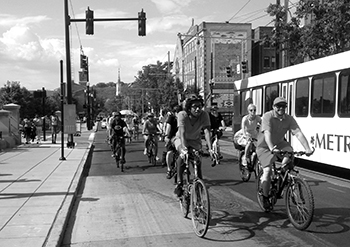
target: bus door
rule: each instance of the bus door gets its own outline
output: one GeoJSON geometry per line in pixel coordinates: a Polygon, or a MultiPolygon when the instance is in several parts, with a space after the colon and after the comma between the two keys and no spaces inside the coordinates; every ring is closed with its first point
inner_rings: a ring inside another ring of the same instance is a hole
{"type": "MultiPolygon", "coordinates": [[[[282,83],[282,85],[281,96],[285,98],[287,101],[287,106],[286,113],[290,115],[294,115],[293,112],[293,91],[293,82],[284,82],[286,83],[282,83]]],[[[290,143],[292,139],[291,136],[292,135],[290,131],[288,131],[285,137],[286,137],[287,141],[290,143]]]]}

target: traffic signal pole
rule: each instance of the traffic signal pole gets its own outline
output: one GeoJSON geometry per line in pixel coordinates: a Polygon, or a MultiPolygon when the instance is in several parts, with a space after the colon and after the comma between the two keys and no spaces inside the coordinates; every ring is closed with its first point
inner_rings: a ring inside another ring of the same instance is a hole
{"type": "MultiPolygon", "coordinates": [[[[139,36],[146,36],[146,13],[142,10],[138,14],[138,18],[99,18],[97,19],[93,18],[93,11],[88,8],[86,12],[86,19],[71,19],[69,15],[68,6],[68,0],[64,0],[64,9],[65,31],[65,35],[66,57],[67,93],[67,103],[72,105],[72,89],[71,68],[70,45],[69,27],[71,22],[86,22],[86,34],[93,35],[94,32],[93,25],[95,21],[131,21],[138,20],[138,32],[139,36]]],[[[67,147],[73,148],[74,146],[73,134],[68,134],[68,138],[67,147]]]]}
{"type": "MultiPolygon", "coordinates": [[[[65,23],[65,36],[66,56],[66,67],[67,87],[67,102],[68,104],[72,104],[72,91],[71,72],[71,64],[70,49],[70,45],[69,41],[70,41],[69,31],[70,19],[68,11],[68,0],[64,0],[65,23]]],[[[75,144],[74,146],[73,134],[68,134],[68,138],[67,145],[68,148],[74,148],[75,144]]]]}

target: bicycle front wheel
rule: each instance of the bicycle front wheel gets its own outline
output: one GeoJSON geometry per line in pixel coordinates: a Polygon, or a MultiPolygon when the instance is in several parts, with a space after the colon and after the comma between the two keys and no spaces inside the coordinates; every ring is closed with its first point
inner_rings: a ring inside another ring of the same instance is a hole
{"type": "Polygon", "coordinates": [[[196,179],[193,183],[191,191],[191,199],[190,201],[191,205],[190,210],[191,208],[191,216],[194,230],[195,234],[199,237],[204,237],[208,229],[210,218],[210,204],[208,191],[204,183],[201,179],[196,179]]]}
{"type": "Polygon", "coordinates": [[[313,194],[310,187],[307,182],[303,179],[298,177],[294,177],[294,178],[288,186],[286,191],[286,195],[285,199],[287,210],[287,214],[289,219],[295,228],[299,230],[304,230],[309,227],[312,221],[314,212],[314,199],[313,194]]]}

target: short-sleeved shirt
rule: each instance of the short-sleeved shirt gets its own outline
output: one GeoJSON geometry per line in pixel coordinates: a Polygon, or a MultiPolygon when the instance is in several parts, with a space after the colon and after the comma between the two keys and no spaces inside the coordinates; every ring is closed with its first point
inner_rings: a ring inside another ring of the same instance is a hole
{"type": "Polygon", "coordinates": [[[214,115],[210,113],[209,116],[210,116],[211,128],[212,129],[216,130],[219,129],[220,126],[222,125],[221,122],[223,119],[222,115],[219,113],[218,112],[218,116],[214,116],[214,115]]]}
{"type": "Polygon", "coordinates": [[[267,148],[268,150],[268,146],[266,143],[264,135],[263,136],[264,131],[268,130],[271,134],[271,137],[273,145],[277,145],[282,142],[284,141],[284,137],[288,130],[294,130],[300,127],[292,116],[285,114],[282,119],[278,118],[274,110],[265,113],[262,118],[261,133],[258,138],[257,148],[267,148]]]}
{"type": "Polygon", "coordinates": [[[245,131],[248,135],[249,136],[253,138],[257,139],[258,134],[258,130],[257,129],[258,123],[261,123],[261,118],[260,116],[256,116],[254,120],[249,120],[249,116],[247,115],[242,118],[242,123],[244,123],[245,131]]]}
{"type": "Polygon", "coordinates": [[[172,114],[168,116],[166,124],[169,124],[171,128],[169,133],[168,138],[170,138],[170,139],[175,136],[178,129],[177,121],[176,116],[172,114]]]}
{"type": "MultiPolygon", "coordinates": [[[[206,111],[202,111],[200,115],[194,120],[195,119],[190,119],[187,112],[186,111],[182,111],[177,114],[178,122],[178,127],[183,126],[184,126],[185,130],[185,138],[187,142],[188,145],[197,150],[201,148],[201,129],[204,128],[210,127],[210,120],[209,115],[206,111]]],[[[176,137],[180,138],[180,134],[177,130],[176,137]]]]}
{"type": "Polygon", "coordinates": [[[113,129],[115,135],[118,136],[123,136],[124,134],[124,127],[127,127],[127,125],[125,121],[121,119],[119,120],[115,118],[111,121],[111,129],[113,129]]]}

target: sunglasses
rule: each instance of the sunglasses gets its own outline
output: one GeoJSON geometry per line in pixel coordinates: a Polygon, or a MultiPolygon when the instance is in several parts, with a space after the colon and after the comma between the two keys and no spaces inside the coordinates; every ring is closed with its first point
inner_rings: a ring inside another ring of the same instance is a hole
{"type": "Polygon", "coordinates": [[[288,106],[285,104],[278,104],[274,106],[277,108],[284,108],[284,109],[288,106]]]}
{"type": "Polygon", "coordinates": [[[256,109],[249,109],[250,112],[256,112],[256,109]]]}

